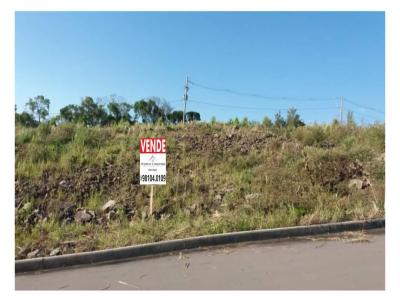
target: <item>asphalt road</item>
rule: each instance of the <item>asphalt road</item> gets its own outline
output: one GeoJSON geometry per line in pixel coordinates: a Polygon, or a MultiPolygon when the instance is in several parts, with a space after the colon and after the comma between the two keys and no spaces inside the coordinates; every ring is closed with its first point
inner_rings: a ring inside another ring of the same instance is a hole
{"type": "Polygon", "coordinates": [[[164,256],[138,259],[132,261],[36,273],[18,274],[15,279],[16,290],[44,289],[79,290],[177,290],[181,289],[188,290],[222,290],[249,289],[260,290],[265,289],[288,290],[340,289],[385,290],[385,242],[384,229],[365,233],[347,233],[336,235],[278,241],[271,241],[233,245],[172,253],[164,256]]]}

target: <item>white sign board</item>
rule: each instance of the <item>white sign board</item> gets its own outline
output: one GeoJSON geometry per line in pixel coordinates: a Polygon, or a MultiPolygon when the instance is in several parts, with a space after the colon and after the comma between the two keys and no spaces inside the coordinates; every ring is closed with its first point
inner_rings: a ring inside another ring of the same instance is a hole
{"type": "Polygon", "coordinates": [[[140,185],[166,185],[166,142],[165,138],[140,138],[140,143],[139,147],[140,155],[140,185]]]}

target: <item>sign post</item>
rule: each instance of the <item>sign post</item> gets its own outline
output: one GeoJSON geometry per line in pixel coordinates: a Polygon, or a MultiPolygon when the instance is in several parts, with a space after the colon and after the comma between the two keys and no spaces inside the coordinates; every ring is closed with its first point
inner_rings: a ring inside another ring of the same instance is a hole
{"type": "Polygon", "coordinates": [[[151,185],[150,194],[150,201],[149,214],[150,216],[153,212],[153,185],[151,185]]]}
{"type": "Polygon", "coordinates": [[[166,185],[166,138],[140,138],[140,143],[139,147],[140,155],[140,185],[150,185],[150,204],[149,215],[153,214],[153,185],[166,185]]]}

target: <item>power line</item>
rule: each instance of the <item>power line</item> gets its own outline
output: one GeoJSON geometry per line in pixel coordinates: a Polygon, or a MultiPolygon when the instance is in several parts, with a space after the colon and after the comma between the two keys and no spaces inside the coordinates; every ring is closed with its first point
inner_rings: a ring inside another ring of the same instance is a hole
{"type": "Polygon", "coordinates": [[[373,111],[381,114],[385,114],[385,112],[377,109],[375,108],[374,108],[367,106],[356,103],[346,98],[343,99],[343,100],[358,107],[373,111]]]}
{"type": "Polygon", "coordinates": [[[188,82],[194,86],[204,89],[220,92],[224,92],[228,93],[242,96],[246,96],[260,98],[270,100],[274,100],[295,101],[320,101],[333,100],[337,100],[340,98],[336,97],[325,98],[323,97],[319,98],[311,97],[305,98],[301,98],[282,96],[279,97],[267,96],[255,93],[242,92],[230,89],[212,87],[201,84],[191,81],[188,82]]]}
{"type": "Polygon", "coordinates": [[[353,111],[355,114],[359,116],[368,118],[372,120],[377,121],[381,119],[379,118],[378,117],[363,113],[362,113],[358,111],[353,111]]]}
{"type": "MultiPolygon", "coordinates": [[[[190,100],[191,102],[208,105],[218,107],[227,108],[231,108],[247,110],[263,110],[270,111],[275,110],[273,111],[287,110],[291,108],[272,108],[254,107],[240,106],[224,104],[219,104],[208,102],[194,100],[190,100]]],[[[314,107],[310,108],[295,108],[298,110],[328,110],[337,109],[337,107],[314,107]]]]}

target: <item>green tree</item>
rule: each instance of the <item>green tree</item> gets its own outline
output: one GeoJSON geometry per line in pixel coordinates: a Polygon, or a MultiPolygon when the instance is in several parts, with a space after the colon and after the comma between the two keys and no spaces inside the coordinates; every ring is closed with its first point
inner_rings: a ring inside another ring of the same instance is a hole
{"type": "Polygon", "coordinates": [[[265,128],[270,128],[274,125],[273,124],[271,120],[268,116],[266,116],[263,118],[262,125],[265,128]]]}
{"type": "Polygon", "coordinates": [[[61,116],[60,115],[56,115],[56,116],[51,117],[48,122],[49,124],[49,125],[53,126],[57,126],[61,120],[61,116]]]}
{"type": "Polygon", "coordinates": [[[76,105],[70,104],[72,105],[68,105],[60,109],[60,119],[65,122],[77,122],[80,120],[81,116],[80,107],[76,105]]]}
{"type": "Polygon", "coordinates": [[[293,108],[289,108],[287,112],[286,127],[291,128],[296,128],[302,126],[306,125],[305,124],[300,118],[300,116],[297,112],[297,109],[293,108]]]}
{"type": "Polygon", "coordinates": [[[107,122],[108,116],[102,105],[100,105],[95,102],[94,101],[92,97],[85,97],[82,101],[80,107],[80,120],[82,120],[83,121],[85,125],[91,126],[100,125],[105,125],[107,122]]]}
{"type": "Polygon", "coordinates": [[[172,123],[173,124],[177,124],[182,122],[183,120],[183,111],[172,111],[171,113],[167,114],[167,118],[168,122],[172,123]]]}
{"type": "Polygon", "coordinates": [[[201,119],[200,114],[198,112],[190,111],[186,113],[185,117],[185,121],[191,122],[192,121],[200,121],[201,119]]]}
{"type": "Polygon", "coordinates": [[[146,101],[145,100],[141,100],[135,103],[133,107],[136,116],[140,117],[141,118],[143,123],[150,123],[154,124],[156,122],[160,119],[165,122],[166,118],[167,118],[165,113],[162,108],[157,105],[156,101],[150,99],[146,101]]]}
{"type": "Polygon", "coordinates": [[[27,127],[36,127],[38,124],[39,123],[35,120],[33,115],[25,111],[20,114],[19,113],[15,113],[15,123],[22,126],[27,127]]]}
{"type": "Polygon", "coordinates": [[[46,98],[42,95],[39,95],[34,98],[30,98],[26,104],[26,107],[29,109],[33,116],[37,116],[37,120],[39,123],[46,118],[49,114],[49,112],[50,100],[46,98]]]}
{"type": "Polygon", "coordinates": [[[286,127],[286,122],[284,118],[282,116],[280,112],[279,112],[275,114],[275,117],[274,126],[278,128],[282,128],[286,127]]]}
{"type": "Polygon", "coordinates": [[[347,120],[346,118],[347,125],[348,127],[352,127],[356,126],[356,123],[354,117],[354,113],[352,111],[348,111],[347,114],[347,120]]]}
{"type": "Polygon", "coordinates": [[[107,106],[109,113],[110,116],[110,120],[116,122],[125,121],[131,123],[132,121],[132,117],[130,114],[132,107],[131,105],[125,102],[111,101],[107,106]]]}
{"type": "Polygon", "coordinates": [[[246,117],[244,117],[240,124],[242,127],[248,127],[250,124],[250,122],[248,118],[246,117]]]}

